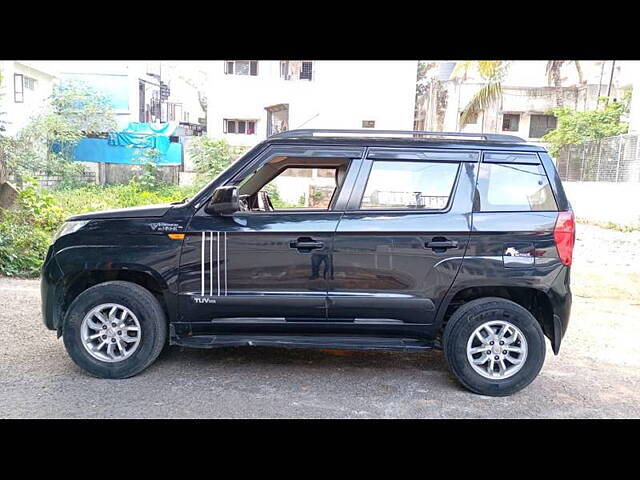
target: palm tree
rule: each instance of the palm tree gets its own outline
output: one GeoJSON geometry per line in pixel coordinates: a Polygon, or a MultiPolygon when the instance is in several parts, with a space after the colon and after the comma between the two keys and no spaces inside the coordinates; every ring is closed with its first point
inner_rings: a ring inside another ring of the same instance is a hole
{"type": "MultiPolygon", "coordinates": [[[[455,79],[465,79],[469,69],[473,67],[487,83],[478,90],[462,111],[460,118],[460,128],[464,127],[473,115],[486,109],[502,98],[502,81],[512,63],[504,61],[465,61],[458,62],[450,78],[455,79]]],[[[547,62],[546,71],[549,84],[556,86],[556,106],[562,106],[561,83],[560,68],[566,63],[572,63],[576,67],[580,86],[585,82],[581,66],[579,61],[552,61],[547,62]]]]}
{"type": "Polygon", "coordinates": [[[502,87],[501,83],[511,63],[502,61],[465,61],[458,62],[451,75],[450,78],[455,79],[465,79],[470,68],[474,67],[478,72],[483,80],[487,82],[474,95],[462,111],[460,118],[460,128],[464,127],[473,115],[485,110],[502,97],[502,87]]]}
{"type": "Polygon", "coordinates": [[[577,71],[579,83],[581,86],[584,81],[583,73],[579,61],[564,61],[552,60],[547,62],[546,68],[546,72],[549,85],[553,85],[555,88],[556,106],[563,106],[563,101],[561,89],[562,86],[561,71],[563,64],[568,63],[573,63],[577,71]]]}

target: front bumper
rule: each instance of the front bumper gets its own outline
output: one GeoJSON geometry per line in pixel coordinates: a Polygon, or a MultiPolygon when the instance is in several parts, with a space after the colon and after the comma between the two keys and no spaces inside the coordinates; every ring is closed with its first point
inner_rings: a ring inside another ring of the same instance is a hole
{"type": "Polygon", "coordinates": [[[53,250],[53,246],[50,246],[44,263],[42,268],[40,284],[41,296],[42,319],[46,328],[50,330],[58,330],[61,325],[61,305],[62,295],[61,282],[63,273],[58,264],[53,250]]]}

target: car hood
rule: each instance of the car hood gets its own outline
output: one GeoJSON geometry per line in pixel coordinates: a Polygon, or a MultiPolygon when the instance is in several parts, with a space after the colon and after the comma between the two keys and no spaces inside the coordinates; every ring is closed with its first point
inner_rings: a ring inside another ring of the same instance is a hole
{"type": "Polygon", "coordinates": [[[68,218],[67,221],[85,220],[104,219],[127,218],[160,217],[164,216],[173,206],[170,204],[156,204],[158,205],[153,205],[109,210],[79,214],[68,218]]]}

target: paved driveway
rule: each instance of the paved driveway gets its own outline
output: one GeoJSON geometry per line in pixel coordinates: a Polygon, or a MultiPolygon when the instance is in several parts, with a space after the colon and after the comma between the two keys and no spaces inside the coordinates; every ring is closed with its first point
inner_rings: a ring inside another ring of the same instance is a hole
{"type": "MultiPolygon", "coordinates": [[[[38,280],[0,279],[0,418],[74,418],[183,417],[270,418],[493,418],[640,417],[640,302],[634,299],[598,299],[597,287],[580,259],[589,242],[597,241],[598,228],[589,238],[579,239],[574,277],[579,276],[584,288],[596,292],[588,298],[575,295],[571,322],[559,356],[555,357],[548,348],[546,362],[538,378],[526,389],[508,398],[483,397],[469,393],[456,382],[440,352],[412,353],[357,351],[291,350],[271,348],[229,348],[213,350],[192,350],[173,346],[166,349],[155,364],[134,378],[123,380],[99,380],[86,375],[69,359],[60,340],[41,324],[38,280]]],[[[601,267],[608,276],[616,277],[616,269],[601,267]]]]}

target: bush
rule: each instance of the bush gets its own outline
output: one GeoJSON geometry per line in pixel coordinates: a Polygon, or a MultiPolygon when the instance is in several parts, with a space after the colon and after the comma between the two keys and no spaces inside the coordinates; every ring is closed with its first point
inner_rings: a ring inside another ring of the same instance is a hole
{"type": "Polygon", "coordinates": [[[194,187],[183,187],[164,184],[155,189],[146,189],[135,178],[129,184],[105,186],[91,184],[77,188],[64,188],[48,192],[42,190],[34,179],[25,177],[24,186],[19,193],[16,209],[11,211],[0,210],[0,274],[10,276],[38,276],[46,253],[55,233],[69,216],[81,213],[110,209],[179,201],[193,194],[198,190],[194,187]]]}
{"type": "Polygon", "coordinates": [[[214,178],[230,164],[248,150],[248,147],[236,146],[231,146],[225,139],[217,140],[203,136],[193,138],[189,146],[189,151],[199,177],[208,180],[214,178]]]}

